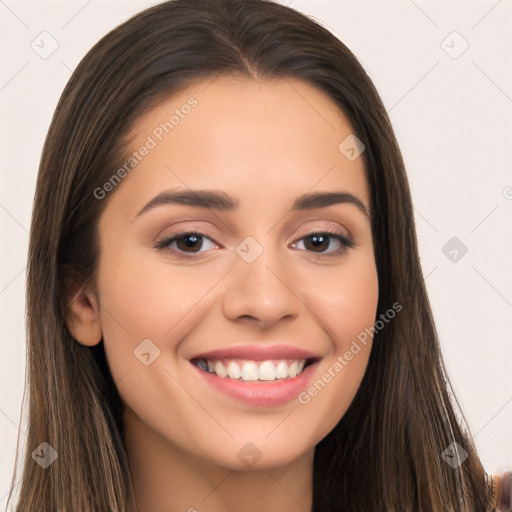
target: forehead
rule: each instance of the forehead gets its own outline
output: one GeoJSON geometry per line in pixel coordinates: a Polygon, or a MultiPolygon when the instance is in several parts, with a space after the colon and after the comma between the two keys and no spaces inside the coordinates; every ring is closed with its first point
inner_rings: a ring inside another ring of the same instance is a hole
{"type": "Polygon", "coordinates": [[[340,149],[340,144],[354,133],[346,116],[327,94],[302,81],[290,78],[261,82],[246,78],[223,76],[194,84],[184,91],[166,99],[142,116],[132,128],[127,158],[135,152],[142,153],[124,181],[136,194],[156,194],[166,187],[203,188],[218,188],[229,189],[241,197],[247,192],[246,201],[261,199],[264,193],[266,201],[272,195],[277,201],[285,194],[292,196],[300,195],[316,186],[320,188],[345,188],[366,200],[367,194],[363,158],[348,159],[340,149]]]}

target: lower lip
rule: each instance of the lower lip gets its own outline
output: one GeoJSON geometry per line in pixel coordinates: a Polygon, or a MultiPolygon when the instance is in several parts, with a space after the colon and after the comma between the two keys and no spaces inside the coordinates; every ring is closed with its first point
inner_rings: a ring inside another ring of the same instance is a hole
{"type": "Polygon", "coordinates": [[[268,407],[281,405],[291,401],[297,397],[299,393],[307,387],[317,366],[318,362],[315,362],[304,369],[298,376],[281,380],[267,381],[245,381],[221,377],[217,375],[203,370],[193,363],[192,365],[204,380],[213,387],[224,394],[249,404],[256,406],[268,407]]]}

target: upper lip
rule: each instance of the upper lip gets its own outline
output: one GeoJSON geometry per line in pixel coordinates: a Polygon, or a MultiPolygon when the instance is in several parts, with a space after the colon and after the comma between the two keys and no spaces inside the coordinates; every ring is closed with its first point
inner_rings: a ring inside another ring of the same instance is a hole
{"type": "Polygon", "coordinates": [[[320,359],[319,355],[309,351],[293,346],[283,344],[267,345],[262,345],[250,344],[248,345],[241,345],[223,348],[197,354],[189,359],[207,359],[211,360],[228,359],[243,359],[260,361],[274,359],[289,359],[293,360],[312,359],[320,359]]]}

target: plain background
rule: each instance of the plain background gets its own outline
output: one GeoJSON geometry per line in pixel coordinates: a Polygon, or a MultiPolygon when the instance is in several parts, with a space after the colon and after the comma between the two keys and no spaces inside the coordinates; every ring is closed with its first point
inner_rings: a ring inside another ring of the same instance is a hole
{"type": "MultiPolygon", "coordinates": [[[[442,1],[317,1],[285,0],[281,2],[310,15],[330,30],[356,54],[374,82],[388,110],[406,163],[415,209],[422,264],[449,374],[487,472],[499,473],[512,469],[512,271],[512,144],[511,0],[454,2],[442,1]]],[[[1,246],[0,273],[0,438],[3,446],[0,461],[0,507],[4,508],[12,474],[23,393],[25,366],[24,291],[26,258],[32,201],[41,149],[58,99],[76,64],[103,35],[132,15],[158,2],[144,1],[28,1],[0,0],[1,32],[3,36],[0,85],[1,125],[0,224],[1,246]],[[33,48],[44,46],[48,52],[52,44],[59,47],[44,59],[33,48]]],[[[22,425],[19,439],[23,441],[26,425],[22,425]]]]}

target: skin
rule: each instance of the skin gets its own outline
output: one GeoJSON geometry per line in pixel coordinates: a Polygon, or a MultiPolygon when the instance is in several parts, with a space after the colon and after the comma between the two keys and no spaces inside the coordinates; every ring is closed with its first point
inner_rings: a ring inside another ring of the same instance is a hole
{"type": "Polygon", "coordinates": [[[362,157],[349,161],[337,147],[353,131],[346,118],[329,97],[304,82],[289,79],[263,83],[245,78],[222,77],[194,86],[146,113],[132,129],[131,149],[142,147],[153,130],[193,95],[198,104],[120,183],[104,200],[108,202],[99,222],[100,258],[96,275],[72,301],[73,318],[67,324],[78,342],[92,347],[103,339],[109,366],[125,407],[126,443],[139,512],[170,511],[302,511],[311,509],[314,446],[334,428],[354,398],[367,365],[372,340],[306,405],[295,399],[281,406],[255,407],[220,394],[201,380],[189,360],[195,353],[247,343],[266,344],[281,342],[315,352],[321,358],[311,383],[319,379],[346,352],[357,335],[374,324],[379,295],[370,221],[354,204],[345,203],[303,211],[289,211],[294,198],[309,192],[342,191],[353,194],[368,208],[369,198],[362,157]],[[164,205],[135,216],[156,194],[173,189],[216,189],[238,197],[240,209],[226,212],[184,205],[164,205]],[[206,235],[199,253],[189,250],[193,259],[183,259],[184,243],[158,250],[154,244],[186,228],[206,235]],[[336,254],[339,245],[334,237],[318,250],[305,237],[329,229],[350,238],[355,245],[336,254]],[[249,235],[263,247],[263,253],[249,265],[234,249],[249,235]],[[143,339],[150,339],[161,352],[148,367],[133,355],[143,339]],[[262,458],[250,468],[236,454],[248,441],[255,445],[262,458]]]}

